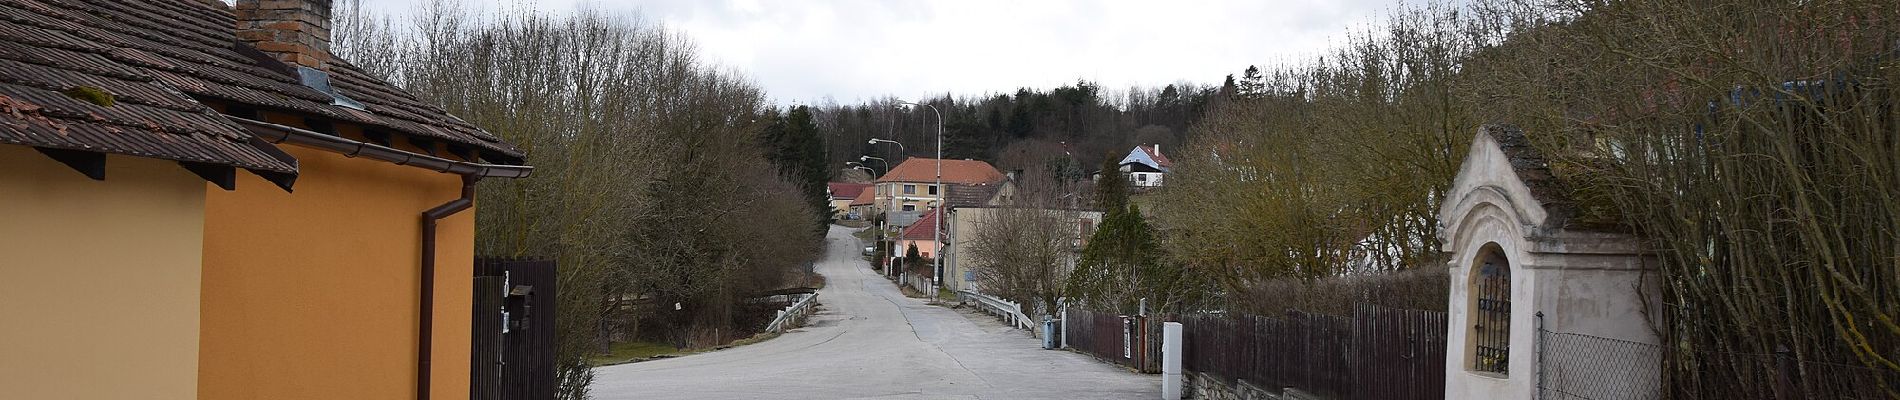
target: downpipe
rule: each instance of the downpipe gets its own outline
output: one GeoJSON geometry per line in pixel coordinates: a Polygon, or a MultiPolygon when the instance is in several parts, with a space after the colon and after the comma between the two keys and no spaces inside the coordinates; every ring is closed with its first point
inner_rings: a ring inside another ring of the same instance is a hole
{"type": "Polygon", "coordinates": [[[244,127],[258,138],[273,144],[289,143],[331,151],[353,158],[362,157],[400,165],[420,168],[462,176],[463,184],[459,198],[425,211],[421,215],[421,242],[418,347],[416,400],[430,399],[431,364],[433,339],[433,312],[438,221],[472,207],[475,196],[475,184],[483,177],[514,178],[526,178],[533,172],[534,167],[523,165],[503,165],[454,160],[428,155],[419,154],[390,147],[284,125],[243,118],[226,117],[231,121],[244,127]]]}
{"type": "Polygon", "coordinates": [[[459,198],[422,212],[421,217],[421,246],[419,312],[417,383],[416,400],[429,400],[431,395],[430,387],[432,368],[431,364],[433,339],[433,307],[435,291],[435,276],[438,221],[473,207],[476,183],[481,179],[480,175],[468,174],[463,176],[463,184],[459,198]]]}

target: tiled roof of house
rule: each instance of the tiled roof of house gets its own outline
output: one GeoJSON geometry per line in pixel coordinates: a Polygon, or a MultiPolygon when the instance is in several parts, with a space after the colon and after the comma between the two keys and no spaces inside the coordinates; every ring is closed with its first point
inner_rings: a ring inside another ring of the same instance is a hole
{"type": "MultiPolygon", "coordinates": [[[[0,0],[0,143],[55,149],[117,154],[231,166],[257,171],[295,173],[296,166],[251,143],[252,135],[187,95],[193,92],[179,87],[177,77],[205,71],[205,65],[223,62],[236,63],[174,42],[203,40],[206,33],[183,25],[204,17],[195,11],[208,10],[204,4],[163,2],[0,0]]],[[[224,29],[223,45],[228,48],[233,41],[231,29],[224,29]]]]}
{"type": "Polygon", "coordinates": [[[1001,183],[995,184],[966,184],[946,185],[948,190],[944,201],[946,205],[953,208],[964,207],[974,207],[987,205],[990,200],[1002,187],[1001,183]]]}
{"type": "Polygon", "coordinates": [[[832,182],[827,182],[828,195],[833,199],[841,199],[850,198],[854,199],[863,192],[863,190],[872,186],[872,184],[864,183],[832,182]]]}
{"type": "Polygon", "coordinates": [[[875,201],[875,191],[874,187],[867,186],[861,190],[857,197],[850,203],[851,206],[870,205],[875,201]]]}
{"type": "MultiPolygon", "coordinates": [[[[933,222],[938,220],[941,213],[941,208],[937,208],[926,212],[919,220],[909,226],[901,233],[900,240],[917,240],[922,241],[933,240],[931,232],[933,225],[941,225],[933,222]]],[[[946,227],[938,226],[936,228],[940,231],[946,227]]]]}
{"type": "Polygon", "coordinates": [[[26,145],[94,150],[171,159],[217,159],[221,163],[253,168],[285,168],[230,143],[243,143],[250,135],[211,112],[199,99],[213,100],[261,110],[285,112],[362,125],[372,131],[378,130],[445,142],[478,151],[491,162],[516,163],[523,155],[516,147],[341,60],[330,60],[327,72],[334,89],[363,105],[362,110],[332,104],[334,97],[303,85],[296,70],[236,40],[233,9],[217,2],[197,0],[0,0],[0,77],[0,94],[9,98],[8,113],[19,121],[28,109],[55,120],[41,122],[39,127],[0,130],[0,140],[26,145]],[[118,99],[115,106],[100,107],[59,94],[80,86],[94,87],[118,99]],[[80,135],[57,135],[59,125],[80,135]]]}
{"type": "MultiPolygon", "coordinates": [[[[987,162],[972,160],[954,160],[944,159],[942,163],[942,181],[947,184],[987,184],[1000,182],[1006,179],[1005,175],[987,162]]],[[[936,159],[920,158],[909,158],[878,179],[877,182],[906,182],[927,183],[936,181],[937,166],[936,159]]]]}
{"type": "Polygon", "coordinates": [[[1164,172],[1171,170],[1172,166],[1172,162],[1160,153],[1158,145],[1139,145],[1131,151],[1119,164],[1126,165],[1133,163],[1143,164],[1164,172]]]}
{"type": "Polygon", "coordinates": [[[1155,145],[1143,145],[1138,147],[1161,167],[1171,169],[1173,165],[1171,161],[1164,155],[1160,151],[1159,144],[1155,145]]]}

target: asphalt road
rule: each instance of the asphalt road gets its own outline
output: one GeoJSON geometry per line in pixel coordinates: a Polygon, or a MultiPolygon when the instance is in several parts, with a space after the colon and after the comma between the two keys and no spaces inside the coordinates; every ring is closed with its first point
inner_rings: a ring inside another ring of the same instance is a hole
{"type": "Polygon", "coordinates": [[[829,282],[819,295],[820,309],[805,326],[766,342],[698,355],[599,368],[591,394],[599,399],[1151,399],[1159,397],[1159,377],[1133,373],[1073,352],[1041,349],[1039,340],[983,315],[933,305],[901,295],[893,284],[875,274],[857,254],[862,247],[846,228],[832,226],[827,239],[828,255],[816,268],[829,282]]]}

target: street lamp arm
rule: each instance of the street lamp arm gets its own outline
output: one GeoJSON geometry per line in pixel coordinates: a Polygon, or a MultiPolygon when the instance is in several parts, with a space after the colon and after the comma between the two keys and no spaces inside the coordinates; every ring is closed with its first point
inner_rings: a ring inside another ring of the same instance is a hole
{"type": "Polygon", "coordinates": [[[887,143],[894,144],[898,146],[900,155],[904,155],[907,154],[902,143],[892,140],[881,139],[875,138],[871,138],[868,143],[873,145],[881,143],[887,143]]]}

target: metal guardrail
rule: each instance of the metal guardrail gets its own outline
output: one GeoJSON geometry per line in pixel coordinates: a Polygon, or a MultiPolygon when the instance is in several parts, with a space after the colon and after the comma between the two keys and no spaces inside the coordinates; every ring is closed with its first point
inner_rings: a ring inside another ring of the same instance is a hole
{"type": "Polygon", "coordinates": [[[789,323],[797,319],[801,319],[811,313],[818,294],[814,292],[807,295],[790,306],[783,310],[779,311],[776,317],[770,322],[766,328],[766,332],[778,333],[782,332],[789,323]]]}
{"type": "Polygon", "coordinates": [[[1015,328],[1029,330],[1035,330],[1035,322],[1028,316],[1022,312],[1021,306],[1017,303],[967,289],[958,291],[969,298],[976,300],[979,310],[1003,318],[1006,323],[1015,328]]]}

